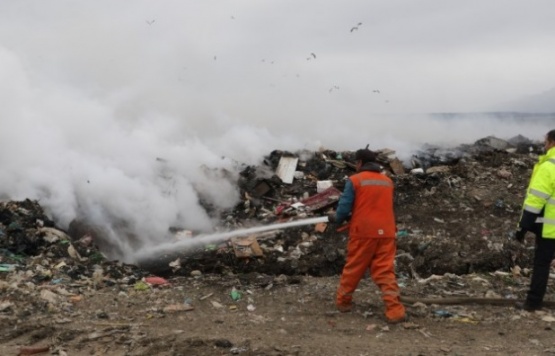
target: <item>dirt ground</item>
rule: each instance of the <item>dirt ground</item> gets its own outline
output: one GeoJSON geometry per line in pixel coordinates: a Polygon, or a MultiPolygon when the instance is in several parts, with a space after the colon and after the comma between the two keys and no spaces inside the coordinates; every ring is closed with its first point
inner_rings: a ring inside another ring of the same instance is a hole
{"type": "MultiPolygon", "coordinates": [[[[5,322],[0,329],[0,355],[17,355],[21,346],[50,346],[50,354],[67,355],[344,355],[542,355],[555,352],[555,340],[552,325],[555,318],[550,310],[532,313],[518,311],[510,306],[468,305],[408,305],[410,320],[404,324],[388,325],[382,315],[383,309],[376,286],[365,280],[355,294],[356,306],[352,313],[340,314],[334,310],[333,299],[338,277],[306,277],[294,278],[253,275],[249,281],[235,276],[202,275],[195,277],[170,279],[171,285],[140,290],[118,285],[98,291],[88,287],[81,290],[82,299],[66,308],[41,315],[22,315],[15,323],[5,322]],[[172,311],[167,308],[174,305],[189,305],[194,309],[187,311],[172,311]],[[234,287],[241,295],[235,302],[229,294],[234,287]]],[[[511,279],[512,291],[518,293],[526,288],[527,278],[488,274],[483,276],[449,277],[445,284],[461,288],[489,289],[490,293],[506,293],[507,279],[511,279]]],[[[439,278],[436,282],[404,285],[402,294],[416,296],[430,293],[433,284],[442,283],[439,278]]]]}

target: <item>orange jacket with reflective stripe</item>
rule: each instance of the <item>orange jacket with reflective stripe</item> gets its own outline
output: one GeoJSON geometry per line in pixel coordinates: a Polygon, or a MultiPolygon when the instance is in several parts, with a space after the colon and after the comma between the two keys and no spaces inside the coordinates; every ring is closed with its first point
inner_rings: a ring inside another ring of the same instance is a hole
{"type": "Polygon", "coordinates": [[[393,181],[388,177],[380,173],[371,171],[363,171],[350,177],[355,193],[355,197],[353,207],[349,233],[350,237],[385,238],[394,238],[396,235],[396,229],[393,205],[393,181]]]}

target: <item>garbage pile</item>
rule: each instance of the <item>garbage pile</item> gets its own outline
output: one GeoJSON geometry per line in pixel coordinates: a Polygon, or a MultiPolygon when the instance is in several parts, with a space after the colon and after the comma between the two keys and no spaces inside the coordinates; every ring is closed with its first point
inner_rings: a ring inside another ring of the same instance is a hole
{"type": "MultiPolygon", "coordinates": [[[[531,168],[542,146],[519,136],[507,142],[491,136],[471,144],[448,149],[426,145],[409,160],[401,161],[392,149],[378,149],[378,160],[395,184],[395,205],[398,227],[398,248],[397,267],[399,275],[425,279],[434,274],[452,273],[457,275],[509,269],[518,265],[530,265],[532,251],[511,240],[511,234],[515,229],[531,168]]],[[[344,264],[347,229],[337,229],[321,224],[274,231],[207,245],[170,256],[157,256],[153,260],[140,262],[141,269],[105,260],[92,236],[68,236],[46,217],[37,202],[4,202],[0,207],[0,256],[3,270],[18,269],[22,256],[39,256],[31,272],[36,280],[68,278],[74,281],[90,277],[101,268],[104,283],[135,283],[142,278],[146,270],[162,275],[189,275],[194,271],[205,273],[244,273],[255,272],[273,275],[300,275],[327,276],[339,274],[344,264]]],[[[276,150],[270,153],[259,166],[244,166],[237,183],[242,199],[232,210],[219,212],[222,223],[220,231],[321,216],[334,209],[348,177],[355,172],[354,152],[338,152],[329,150],[290,152],[276,150]]],[[[175,230],[181,237],[195,239],[193,232],[175,230]]]]}
{"type": "MultiPolygon", "coordinates": [[[[541,151],[541,144],[518,136],[508,141],[492,137],[483,138],[471,145],[463,145],[449,149],[426,145],[407,162],[401,162],[392,149],[378,149],[378,160],[395,184],[395,205],[398,227],[398,246],[397,269],[399,274],[417,278],[425,278],[433,274],[453,273],[458,275],[479,272],[506,270],[519,265],[531,265],[532,251],[510,239],[516,227],[531,169],[541,151]]],[[[348,176],[355,172],[354,152],[338,152],[327,150],[315,152],[302,151],[294,153],[276,150],[270,153],[260,166],[246,166],[241,172],[238,184],[242,199],[233,210],[222,213],[223,229],[236,229],[259,224],[267,224],[324,215],[335,208],[348,176]]],[[[195,270],[211,273],[237,272],[241,273],[256,272],[271,274],[328,276],[340,273],[344,263],[347,229],[337,229],[318,225],[272,232],[198,249],[194,253],[182,256],[179,269],[170,273],[186,275],[195,270]]],[[[155,263],[146,262],[143,267],[162,273],[172,263],[161,256],[155,263]]]]}
{"type": "Polygon", "coordinates": [[[57,228],[52,220],[47,217],[39,204],[29,200],[18,202],[0,202],[0,296],[0,313],[4,321],[4,331],[10,335],[0,335],[1,339],[9,339],[27,331],[16,328],[17,323],[37,314],[46,314],[63,311],[66,316],[75,312],[74,305],[81,302],[87,294],[108,286],[135,284],[143,278],[144,274],[139,268],[114,261],[107,261],[89,236],[84,236],[75,242],[63,231],[57,228]]]}
{"type": "MultiPolygon", "coordinates": [[[[0,202],[0,314],[3,321],[0,338],[4,342],[19,339],[20,346],[20,355],[50,351],[54,354],[65,355],[64,348],[71,346],[81,350],[91,345],[88,353],[108,354],[108,347],[126,347],[129,354],[153,354],[175,341],[141,326],[148,321],[175,317],[194,325],[214,322],[208,315],[217,315],[216,322],[223,323],[226,315],[235,323],[239,316],[257,323],[273,316],[263,308],[278,296],[290,311],[291,304],[300,310],[329,301],[336,288],[335,278],[313,278],[305,276],[337,276],[344,266],[347,229],[318,224],[235,237],[218,243],[202,244],[194,249],[161,256],[136,266],[106,259],[101,239],[102,227],[96,230],[75,223],[65,231],[48,218],[39,203],[27,200],[0,202]],[[186,319],[181,312],[193,315],[186,319]]],[[[520,137],[507,141],[488,136],[472,144],[449,149],[426,146],[409,159],[401,162],[392,149],[379,150],[379,162],[395,184],[395,205],[398,230],[397,275],[406,302],[413,316],[471,324],[506,323],[529,317],[519,314],[501,314],[490,308],[469,307],[468,303],[485,297],[511,306],[516,299],[524,297],[529,281],[533,244],[522,245],[512,240],[531,170],[542,146],[520,137]]],[[[260,166],[243,166],[237,185],[242,198],[230,211],[208,211],[211,215],[221,217],[218,232],[322,216],[335,208],[347,177],[355,172],[354,153],[324,150],[316,152],[271,152],[260,166]]],[[[373,284],[360,284],[369,301],[361,301],[366,319],[381,302],[373,284]]],[[[215,347],[228,349],[231,354],[243,353],[243,345],[234,345],[228,340],[201,340],[210,355],[215,347]]],[[[180,239],[194,239],[198,232],[169,228],[180,239]]],[[[545,313],[532,316],[547,323],[555,322],[554,315],[545,313]]],[[[427,339],[426,328],[407,322],[403,327],[416,329],[427,339]]],[[[273,318],[279,321],[284,313],[280,308],[273,318]]],[[[365,329],[370,332],[380,325],[371,323],[365,329]]],[[[196,340],[191,350],[199,351],[196,340]]],[[[547,293],[554,293],[551,284],[547,293]]]]}

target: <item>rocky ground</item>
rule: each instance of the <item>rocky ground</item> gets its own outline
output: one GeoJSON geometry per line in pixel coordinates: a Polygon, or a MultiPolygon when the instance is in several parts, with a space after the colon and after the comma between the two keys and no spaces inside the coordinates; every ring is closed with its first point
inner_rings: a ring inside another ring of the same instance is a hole
{"type": "MultiPolygon", "coordinates": [[[[105,355],[537,355],[555,353],[552,325],[555,321],[552,308],[533,313],[518,311],[511,305],[525,296],[531,267],[532,236],[524,246],[511,240],[529,176],[540,146],[521,137],[506,141],[489,137],[472,144],[446,150],[428,146],[414,155],[412,162],[401,165],[390,150],[381,150],[380,160],[396,184],[395,204],[398,223],[397,273],[411,320],[404,324],[388,325],[384,320],[378,290],[366,279],[355,294],[356,308],[351,314],[336,313],[333,300],[345,254],[346,234],[329,227],[309,225],[199,246],[193,250],[141,260],[137,267],[106,259],[102,233],[73,228],[63,232],[48,218],[37,201],[0,202],[0,354],[105,355]]],[[[328,151],[292,153],[273,151],[260,167],[243,167],[237,183],[243,199],[232,211],[216,211],[205,201],[206,209],[223,221],[220,230],[321,216],[333,208],[338,196],[333,189],[318,195],[317,187],[327,181],[340,191],[353,166],[352,153],[328,151]],[[289,184],[280,162],[297,158],[293,180],[289,184]]],[[[195,238],[196,233],[173,227],[176,237],[195,238]]],[[[546,300],[553,300],[554,285],[551,281],[546,300]]]]}

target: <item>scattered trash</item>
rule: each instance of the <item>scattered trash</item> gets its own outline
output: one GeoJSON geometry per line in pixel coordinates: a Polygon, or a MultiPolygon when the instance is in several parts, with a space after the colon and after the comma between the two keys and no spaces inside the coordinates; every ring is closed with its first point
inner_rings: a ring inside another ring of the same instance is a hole
{"type": "Polygon", "coordinates": [[[405,237],[409,236],[409,232],[406,230],[399,230],[396,235],[398,237],[405,237]]]}
{"type": "Polygon", "coordinates": [[[479,324],[479,321],[471,319],[472,318],[466,317],[455,316],[453,319],[453,320],[458,322],[470,324],[475,325],[479,324]]]}
{"type": "Polygon", "coordinates": [[[211,301],[212,306],[218,309],[225,307],[220,303],[216,301],[211,301]]]}
{"type": "Polygon", "coordinates": [[[232,288],[231,292],[230,293],[231,298],[235,301],[236,301],[240,300],[242,296],[240,292],[235,288],[232,288]]]}
{"type": "Polygon", "coordinates": [[[149,290],[150,288],[150,286],[146,283],[142,281],[138,281],[140,282],[136,282],[134,286],[134,289],[140,291],[149,290]]]}
{"type": "Polygon", "coordinates": [[[327,180],[323,181],[317,181],[316,188],[317,193],[321,193],[326,190],[332,187],[333,187],[333,182],[330,180],[327,180]]]}
{"type": "Polygon", "coordinates": [[[73,303],[77,303],[83,300],[83,297],[80,295],[76,296],[71,296],[69,299],[70,302],[73,303]]]}
{"type": "Polygon", "coordinates": [[[50,291],[51,290],[43,289],[40,294],[41,298],[49,302],[50,303],[55,305],[55,304],[59,303],[60,300],[58,295],[57,294],[50,291]]]}
{"type": "Polygon", "coordinates": [[[238,258],[259,257],[263,256],[263,252],[258,243],[256,236],[249,236],[245,237],[236,237],[231,240],[235,254],[238,258]]]}
{"type": "Polygon", "coordinates": [[[433,313],[436,316],[444,318],[448,318],[453,316],[454,314],[449,311],[445,310],[434,310],[433,313]]]}
{"type": "MultiPolygon", "coordinates": [[[[0,314],[8,321],[6,331],[16,327],[12,320],[33,321],[34,315],[51,317],[54,324],[68,324],[84,315],[96,324],[119,320],[128,322],[127,318],[108,308],[89,314],[82,311],[95,296],[112,293],[116,303],[123,307],[152,303],[136,320],[163,318],[164,314],[193,310],[190,302],[172,304],[169,293],[178,293],[177,301],[185,294],[196,300],[209,300],[215,314],[235,310],[238,316],[247,309],[249,322],[270,322],[254,313],[257,308],[250,293],[268,294],[293,293],[299,282],[308,291],[302,276],[338,276],[344,264],[347,233],[328,228],[326,223],[197,246],[183,255],[176,254],[158,262],[159,266],[134,266],[106,258],[102,251],[113,257],[111,247],[91,231],[64,233],[44,213],[37,201],[0,202],[0,314]],[[211,281],[214,275],[230,276],[222,289],[199,290],[198,286],[211,281]],[[172,289],[155,289],[151,287],[169,285],[169,281],[153,274],[179,278],[172,289]],[[236,285],[229,294],[234,303],[222,303],[210,299],[226,300],[225,291],[236,285]]],[[[497,151],[500,141],[487,139],[486,144],[463,146],[449,153],[427,148],[403,163],[386,150],[380,153],[380,162],[395,184],[395,207],[398,220],[396,270],[403,293],[440,299],[499,298],[511,301],[525,297],[533,254],[531,242],[521,245],[507,238],[518,218],[529,174],[536,159],[530,152],[540,153],[536,144],[524,154],[497,151]]],[[[272,154],[262,167],[245,168],[239,175],[238,186],[240,200],[237,205],[223,211],[214,210],[209,199],[201,203],[211,218],[223,217],[214,229],[215,233],[257,225],[291,221],[323,215],[334,210],[347,178],[354,172],[353,152],[324,151],[285,158],[279,176],[273,176],[284,152],[272,154]]],[[[437,310],[422,303],[412,303],[406,306],[415,318],[448,318],[456,323],[489,325],[494,317],[504,320],[543,321],[546,329],[555,320],[551,314],[521,315],[510,307],[498,315],[477,315],[460,305],[449,310],[437,310]]],[[[120,331],[92,330],[82,341],[108,340],[120,331]]],[[[328,295],[334,292],[320,287],[300,299],[298,303],[312,303],[317,295],[328,295]]],[[[181,229],[173,236],[177,239],[191,239],[200,232],[181,229]]],[[[413,323],[402,323],[403,328],[416,330],[426,338],[432,337],[429,332],[413,323]]],[[[382,335],[389,330],[367,324],[367,331],[382,335]]],[[[379,318],[371,312],[364,312],[367,323],[379,318]]],[[[129,345],[136,341],[123,338],[112,343],[129,345]]],[[[339,315],[333,314],[337,321],[328,324],[340,330],[339,315]]],[[[61,355],[62,350],[45,350],[61,355]]],[[[554,293],[551,283],[548,295],[554,293]]]]}
{"type": "Polygon", "coordinates": [[[283,183],[289,184],[293,183],[294,178],[297,165],[299,159],[296,157],[290,157],[282,156],[280,159],[279,164],[276,171],[276,175],[281,179],[283,183]]]}
{"type": "Polygon", "coordinates": [[[212,297],[214,293],[210,293],[208,294],[203,296],[198,299],[201,300],[201,301],[211,297],[211,295],[212,297]]]}
{"type": "Polygon", "coordinates": [[[185,311],[190,311],[194,310],[194,307],[188,304],[172,304],[163,308],[163,310],[165,313],[169,313],[185,311]]]}
{"type": "Polygon", "coordinates": [[[414,329],[418,329],[419,327],[419,325],[415,323],[411,322],[406,322],[402,324],[402,325],[404,329],[410,329],[408,330],[414,329]]]}
{"type": "Polygon", "coordinates": [[[171,268],[174,273],[181,268],[181,262],[180,258],[177,258],[177,259],[169,263],[169,267],[171,267],[171,268]]]}
{"type": "Polygon", "coordinates": [[[321,192],[306,199],[300,200],[306,207],[306,211],[316,211],[329,206],[335,203],[339,200],[341,193],[338,189],[332,186],[332,187],[326,189],[321,192]]]}
{"type": "Polygon", "coordinates": [[[328,224],[326,223],[317,223],[319,224],[315,224],[314,231],[317,232],[321,233],[325,232],[328,224]]]}
{"type": "Polygon", "coordinates": [[[12,264],[0,264],[0,272],[10,272],[15,270],[17,266],[18,265],[12,264]]]}
{"type": "Polygon", "coordinates": [[[0,312],[4,312],[10,309],[11,309],[14,304],[13,303],[8,301],[9,302],[0,302],[0,312]]]}
{"type": "Polygon", "coordinates": [[[159,277],[145,277],[144,280],[147,283],[151,285],[158,286],[162,286],[169,285],[169,283],[166,279],[159,277]]]}
{"type": "Polygon", "coordinates": [[[370,324],[366,326],[366,331],[373,332],[376,330],[377,326],[377,324],[370,324]]]}
{"type": "Polygon", "coordinates": [[[25,347],[20,347],[19,354],[19,355],[23,356],[24,355],[35,355],[41,353],[47,352],[50,350],[50,346],[27,346],[25,347]]]}
{"type": "Polygon", "coordinates": [[[60,240],[70,241],[70,237],[68,235],[61,231],[57,229],[49,227],[43,227],[39,229],[39,233],[42,233],[45,240],[50,243],[54,243],[60,240]]]}

